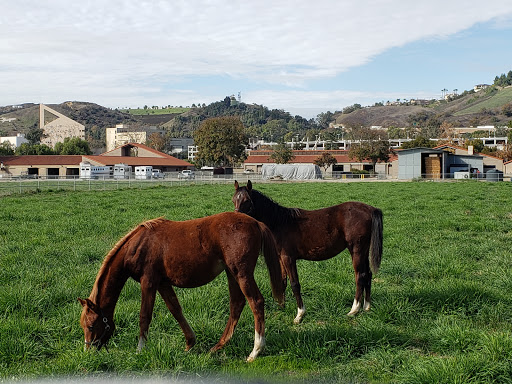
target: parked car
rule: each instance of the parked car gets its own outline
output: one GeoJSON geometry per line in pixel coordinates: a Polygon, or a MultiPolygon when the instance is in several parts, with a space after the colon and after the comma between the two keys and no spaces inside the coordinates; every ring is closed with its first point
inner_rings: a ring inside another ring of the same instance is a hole
{"type": "Polygon", "coordinates": [[[152,172],[152,178],[164,178],[164,174],[162,173],[160,169],[153,169],[152,172]]]}
{"type": "Polygon", "coordinates": [[[183,170],[178,174],[178,178],[181,179],[195,179],[195,174],[193,171],[189,170],[183,170]]]}

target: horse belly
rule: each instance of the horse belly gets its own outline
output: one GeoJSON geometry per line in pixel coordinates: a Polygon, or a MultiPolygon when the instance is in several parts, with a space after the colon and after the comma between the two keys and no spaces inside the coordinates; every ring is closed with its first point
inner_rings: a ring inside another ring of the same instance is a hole
{"type": "Polygon", "coordinates": [[[201,286],[207,284],[216,278],[225,268],[224,263],[220,260],[210,260],[202,262],[197,260],[195,261],[184,261],[180,263],[171,263],[166,265],[167,274],[173,285],[182,288],[192,288],[201,286]]]}
{"type": "Polygon", "coordinates": [[[308,223],[300,228],[300,236],[296,237],[297,241],[295,246],[298,256],[297,258],[308,260],[317,261],[326,260],[331,258],[342,252],[347,246],[342,232],[334,225],[329,226],[324,224],[326,224],[319,220],[310,220],[308,223]]]}
{"type": "Polygon", "coordinates": [[[309,248],[308,247],[307,251],[299,258],[307,260],[316,261],[326,260],[331,258],[335,256],[341,252],[346,248],[343,246],[336,247],[327,245],[323,244],[325,245],[320,245],[309,248]]]}

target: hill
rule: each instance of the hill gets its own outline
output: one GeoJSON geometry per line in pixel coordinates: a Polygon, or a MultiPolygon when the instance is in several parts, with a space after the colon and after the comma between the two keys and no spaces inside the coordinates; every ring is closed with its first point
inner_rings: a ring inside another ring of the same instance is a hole
{"type": "MultiPolygon", "coordinates": [[[[332,122],[350,127],[372,126],[395,127],[438,127],[443,123],[449,123],[457,127],[484,125],[510,125],[512,120],[512,86],[503,87],[494,86],[479,92],[466,91],[446,101],[432,100],[425,106],[413,105],[409,102],[396,105],[346,108],[350,113],[337,112],[320,114],[317,119],[306,120],[300,116],[293,116],[283,110],[271,109],[261,105],[240,103],[228,97],[220,101],[199,107],[146,112],[121,110],[106,108],[94,103],[71,101],[48,106],[79,122],[85,126],[86,138],[94,148],[104,146],[105,128],[121,124],[127,124],[134,128],[152,126],[156,126],[166,131],[169,137],[192,137],[194,132],[206,118],[228,116],[239,116],[249,136],[262,138],[268,141],[290,140],[297,137],[302,138],[306,136],[312,139],[321,132],[329,133],[328,124],[332,122]]],[[[28,134],[39,129],[39,104],[27,103],[19,106],[0,107],[0,115],[4,121],[0,121],[0,136],[10,136],[19,133],[28,134]]]]}
{"type": "Polygon", "coordinates": [[[506,112],[506,106],[512,107],[512,86],[502,88],[493,86],[484,91],[477,92],[467,91],[446,101],[433,100],[428,106],[420,106],[403,103],[399,105],[381,106],[376,106],[357,109],[349,113],[338,112],[333,116],[336,123],[351,126],[369,126],[373,125],[387,127],[410,127],[420,116],[422,120],[432,119],[440,123],[445,122],[450,123],[454,126],[506,125],[512,120],[512,114],[506,112]]]}

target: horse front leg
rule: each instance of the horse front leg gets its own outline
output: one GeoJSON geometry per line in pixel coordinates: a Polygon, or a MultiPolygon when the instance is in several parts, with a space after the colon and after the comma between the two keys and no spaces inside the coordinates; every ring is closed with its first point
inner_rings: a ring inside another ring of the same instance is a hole
{"type": "Polygon", "coordinates": [[[145,345],[146,344],[149,327],[152,317],[153,310],[155,301],[156,291],[154,284],[150,282],[150,279],[146,278],[142,278],[140,282],[141,286],[141,300],[140,321],[139,319],[140,327],[139,341],[138,343],[137,352],[141,352],[145,345]]]}
{"type": "Polygon", "coordinates": [[[234,332],[236,326],[240,317],[242,311],[245,305],[245,298],[236,280],[230,272],[226,269],[226,273],[228,280],[228,284],[230,300],[230,315],[224,331],[219,341],[210,351],[214,352],[222,348],[231,338],[234,332]]]}
{"type": "Polygon", "coordinates": [[[301,287],[299,281],[297,269],[296,264],[296,260],[292,259],[289,255],[284,254],[282,257],[282,261],[287,274],[290,281],[290,285],[297,304],[297,314],[294,320],[294,324],[299,324],[302,320],[306,312],[304,304],[302,299],[301,292],[301,287]]]}
{"type": "Polygon", "coordinates": [[[189,351],[196,343],[196,337],[194,332],[183,315],[181,307],[177,297],[173,288],[170,284],[161,284],[158,290],[166,305],[169,310],[178,323],[181,329],[184,334],[186,341],[186,346],[185,351],[189,351]]]}

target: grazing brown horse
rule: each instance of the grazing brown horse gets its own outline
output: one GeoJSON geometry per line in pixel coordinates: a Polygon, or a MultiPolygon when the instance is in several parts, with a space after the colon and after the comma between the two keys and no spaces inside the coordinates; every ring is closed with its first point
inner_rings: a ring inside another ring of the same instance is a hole
{"type": "Polygon", "coordinates": [[[140,317],[139,352],[146,342],[157,290],[185,334],[187,351],[195,344],[195,335],[184,316],[173,287],[193,288],[207,284],[222,272],[226,270],[230,299],[230,315],[224,332],[212,351],[222,348],[231,338],[247,299],[254,316],[255,326],[254,347],[247,360],[252,362],[265,346],[264,301],[253,275],[259,253],[262,247],[270,278],[273,294],[279,303],[284,303],[284,285],[275,241],[267,226],[246,215],[233,212],[226,212],[208,217],[180,222],[160,218],[144,222],[122,238],[107,255],[99,271],[91,293],[88,299],[78,299],[83,307],[80,321],[85,337],[85,348],[95,346],[99,349],[107,343],[114,331],[113,313],[121,291],[128,277],[140,282],[142,295],[140,317]]]}
{"type": "Polygon", "coordinates": [[[346,248],[350,251],[355,274],[356,290],[354,302],[348,315],[353,316],[360,310],[363,292],[365,293],[363,309],[369,311],[372,273],[377,272],[381,262],[382,250],[382,237],[383,223],[381,210],[361,202],[348,202],[317,210],[307,210],[283,207],[268,197],[252,188],[250,179],[245,187],[241,187],[235,180],[235,192],[232,199],[236,211],[245,213],[265,223],[273,233],[279,248],[282,262],[298,305],[298,311],[294,323],[299,324],[305,313],[305,308],[302,300],[296,264],[296,260],[301,259],[316,261],[324,260],[334,257],[346,248]]]}

